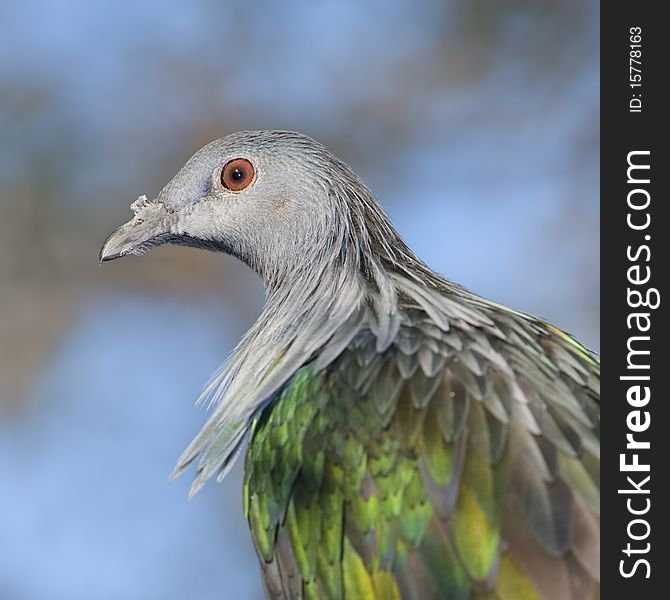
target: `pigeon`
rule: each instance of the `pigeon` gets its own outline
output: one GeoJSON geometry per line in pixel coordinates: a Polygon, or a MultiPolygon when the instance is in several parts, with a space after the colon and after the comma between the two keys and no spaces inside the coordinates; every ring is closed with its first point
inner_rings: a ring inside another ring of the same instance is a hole
{"type": "MultiPolygon", "coordinates": [[[[483,298],[433,271],[406,245],[371,192],[350,167],[309,136],[289,131],[244,131],[225,136],[200,149],[153,199],[141,195],[131,207],[135,216],[109,236],[100,252],[101,263],[168,243],[196,247],[235,256],[257,272],[266,286],[263,312],[205,388],[201,398],[212,406],[211,416],[177,462],[173,477],[195,463],[194,494],[211,477],[223,478],[245,448],[244,508],[269,599],[323,599],[578,600],[599,598],[599,358],[570,335],[542,320],[483,298]]],[[[397,180],[411,198],[415,166],[410,164],[397,180]]]]}

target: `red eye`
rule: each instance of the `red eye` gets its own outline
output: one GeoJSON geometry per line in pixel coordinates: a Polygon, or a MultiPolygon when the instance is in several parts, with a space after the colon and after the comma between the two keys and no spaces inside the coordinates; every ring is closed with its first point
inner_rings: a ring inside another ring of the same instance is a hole
{"type": "Polygon", "coordinates": [[[242,158],[230,160],[223,168],[221,175],[221,181],[223,186],[233,191],[241,191],[250,185],[254,178],[254,168],[250,161],[242,158]]]}

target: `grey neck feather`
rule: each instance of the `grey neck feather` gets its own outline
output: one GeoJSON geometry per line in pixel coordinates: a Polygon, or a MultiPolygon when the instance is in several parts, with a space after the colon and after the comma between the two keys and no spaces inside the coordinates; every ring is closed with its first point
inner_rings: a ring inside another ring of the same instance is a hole
{"type": "Polygon", "coordinates": [[[286,245],[286,252],[303,252],[300,258],[263,262],[238,250],[238,255],[260,274],[267,287],[266,303],[260,316],[238,345],[228,362],[216,372],[199,399],[217,407],[208,421],[180,458],[172,476],[176,477],[199,455],[198,473],[191,489],[191,496],[215,473],[222,479],[232,465],[248,433],[251,420],[277,393],[298,368],[314,359],[318,368],[324,368],[344,350],[362,329],[368,329],[376,336],[378,353],[386,350],[393,341],[403,321],[402,305],[409,301],[440,318],[440,307],[430,289],[462,293],[461,289],[432,272],[405,244],[369,192],[347,167],[342,185],[333,185],[332,179],[324,183],[330,202],[328,214],[338,222],[323,228],[326,235],[315,236],[314,244],[297,248],[286,245]]]}

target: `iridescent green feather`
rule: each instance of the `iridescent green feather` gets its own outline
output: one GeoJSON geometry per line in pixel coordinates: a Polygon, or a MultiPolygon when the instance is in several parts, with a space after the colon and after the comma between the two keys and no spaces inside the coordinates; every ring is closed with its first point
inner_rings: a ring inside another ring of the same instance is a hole
{"type": "Polygon", "coordinates": [[[414,349],[418,357],[423,347],[443,358],[437,376],[431,372],[436,362],[424,353],[413,369],[407,354],[394,345],[377,359],[374,375],[357,374],[371,366],[355,354],[366,345],[358,341],[328,368],[318,371],[312,362],[298,371],[273,402],[255,418],[246,460],[245,507],[269,591],[280,589],[280,598],[364,599],[423,598],[522,600],[578,598],[573,590],[589,590],[587,598],[598,597],[597,545],[599,498],[597,459],[590,449],[597,438],[597,361],[570,338],[537,321],[526,322],[504,312],[495,324],[506,339],[482,338],[454,326],[448,335],[459,334],[458,344],[436,328],[426,327],[414,349]],[[517,340],[524,340],[525,348],[521,352],[517,340]]]}

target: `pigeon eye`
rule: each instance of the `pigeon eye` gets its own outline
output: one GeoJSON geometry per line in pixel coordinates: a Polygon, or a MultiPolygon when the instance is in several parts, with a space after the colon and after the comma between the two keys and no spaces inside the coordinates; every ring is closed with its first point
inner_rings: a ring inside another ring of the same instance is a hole
{"type": "Polygon", "coordinates": [[[253,166],[250,161],[242,158],[230,160],[224,167],[221,174],[221,181],[224,187],[233,191],[241,191],[250,185],[254,178],[255,171],[253,166]]]}

